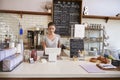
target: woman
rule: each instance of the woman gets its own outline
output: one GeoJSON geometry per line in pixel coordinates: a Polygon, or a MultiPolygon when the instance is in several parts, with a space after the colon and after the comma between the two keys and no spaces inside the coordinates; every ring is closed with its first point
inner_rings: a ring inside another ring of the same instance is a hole
{"type": "Polygon", "coordinates": [[[54,23],[53,22],[49,22],[51,23],[48,23],[48,34],[44,36],[43,42],[43,46],[44,50],[46,47],[51,48],[57,48],[58,47],[59,49],[60,45],[60,37],[57,33],[56,35],[55,32],[56,28],[54,23]]]}

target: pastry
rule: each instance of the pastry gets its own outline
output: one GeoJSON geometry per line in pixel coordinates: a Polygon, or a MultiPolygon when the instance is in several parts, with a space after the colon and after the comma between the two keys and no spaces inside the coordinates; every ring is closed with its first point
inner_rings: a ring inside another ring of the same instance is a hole
{"type": "Polygon", "coordinates": [[[92,58],[88,61],[93,62],[97,62],[97,58],[92,58]]]}

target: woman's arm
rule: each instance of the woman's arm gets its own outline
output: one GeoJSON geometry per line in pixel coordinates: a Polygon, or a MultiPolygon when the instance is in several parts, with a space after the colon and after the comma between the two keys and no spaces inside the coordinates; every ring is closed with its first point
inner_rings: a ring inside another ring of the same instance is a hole
{"type": "Polygon", "coordinates": [[[60,40],[58,43],[58,48],[60,48],[61,47],[60,40]]]}
{"type": "Polygon", "coordinates": [[[60,41],[61,38],[59,34],[58,39],[59,39],[58,42],[58,48],[62,47],[61,46],[61,39],[60,41]]]}
{"type": "Polygon", "coordinates": [[[42,43],[42,44],[44,51],[46,47],[46,44],[43,40],[42,43]]]}
{"type": "Polygon", "coordinates": [[[46,37],[44,36],[42,41],[42,45],[44,51],[46,47],[46,37]]]}

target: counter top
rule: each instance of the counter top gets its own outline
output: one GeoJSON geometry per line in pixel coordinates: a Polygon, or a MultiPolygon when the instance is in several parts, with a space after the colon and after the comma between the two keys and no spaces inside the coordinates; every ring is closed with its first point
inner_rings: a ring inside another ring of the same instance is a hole
{"type": "MultiPolygon", "coordinates": [[[[12,71],[10,72],[0,72],[0,78],[99,78],[97,77],[102,78],[113,78],[117,77],[116,78],[120,77],[120,71],[106,71],[103,73],[89,73],[83,69],[80,65],[80,64],[87,63],[91,63],[87,61],[74,61],[67,59],[64,60],[59,60],[56,62],[52,62],[42,63],[39,61],[36,62],[31,64],[26,62],[21,63],[19,66],[12,71]]],[[[92,62],[91,64],[93,64],[92,62]]]]}

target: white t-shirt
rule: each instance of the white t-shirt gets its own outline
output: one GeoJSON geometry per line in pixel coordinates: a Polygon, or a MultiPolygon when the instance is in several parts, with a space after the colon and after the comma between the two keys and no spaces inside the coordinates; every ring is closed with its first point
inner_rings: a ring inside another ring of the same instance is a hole
{"type": "Polygon", "coordinates": [[[56,34],[55,35],[55,36],[53,40],[50,40],[47,36],[46,34],[43,39],[43,40],[46,44],[46,47],[53,48],[54,48],[58,47],[58,43],[60,43],[60,35],[56,34]]]}

